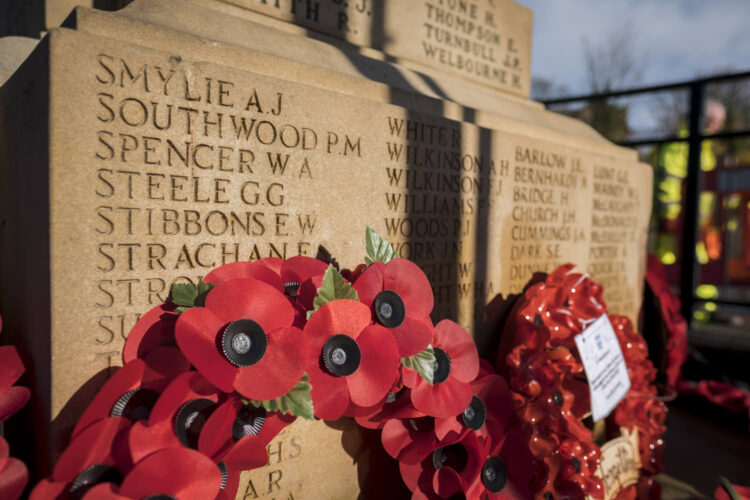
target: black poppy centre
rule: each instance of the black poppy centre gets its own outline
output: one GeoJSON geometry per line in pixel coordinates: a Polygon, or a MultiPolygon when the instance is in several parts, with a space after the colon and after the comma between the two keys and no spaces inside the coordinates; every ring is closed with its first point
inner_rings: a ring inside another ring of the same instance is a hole
{"type": "Polygon", "coordinates": [[[451,368],[451,360],[449,355],[439,347],[433,347],[435,359],[434,365],[433,382],[435,384],[439,384],[445,381],[449,377],[451,368]]]}
{"type": "Polygon", "coordinates": [[[394,393],[393,391],[389,391],[386,397],[386,403],[393,403],[400,399],[406,391],[406,387],[402,387],[398,392],[394,393]]]}
{"type": "Polygon", "coordinates": [[[435,421],[433,417],[425,416],[425,417],[410,418],[408,421],[410,426],[414,431],[421,432],[429,431],[434,430],[435,426],[435,421]]]}
{"type": "Polygon", "coordinates": [[[197,449],[199,435],[206,421],[214,409],[216,403],[210,399],[204,398],[197,398],[189,401],[182,405],[175,415],[174,420],[174,432],[180,442],[185,446],[190,448],[197,449]]]}
{"type": "Polygon", "coordinates": [[[219,468],[221,475],[221,483],[220,488],[221,490],[225,490],[228,483],[228,469],[225,463],[222,461],[217,464],[218,469],[219,468]]]}
{"type": "Polygon", "coordinates": [[[465,449],[459,442],[445,447],[439,448],[433,452],[432,458],[435,469],[445,466],[450,467],[458,473],[461,473],[468,463],[468,455],[465,449]]]}
{"type": "Polygon", "coordinates": [[[505,487],[508,476],[506,464],[501,457],[493,456],[487,459],[482,469],[482,482],[488,490],[494,493],[500,492],[505,487]]]}
{"type": "Polygon", "coordinates": [[[133,422],[147,419],[155,403],[159,396],[158,392],[142,388],[137,388],[129,391],[120,396],[114,404],[110,412],[110,417],[122,417],[127,418],[133,422]]]}
{"type": "Polygon", "coordinates": [[[110,465],[100,464],[94,464],[81,471],[74,479],[71,484],[69,491],[71,498],[76,499],[80,499],[93,487],[98,484],[106,482],[111,482],[116,484],[120,484],[123,478],[119,471],[114,467],[110,465]]]}
{"type": "Polygon", "coordinates": [[[377,294],[374,301],[374,311],[379,323],[388,328],[396,328],[402,324],[405,318],[405,306],[403,301],[397,293],[391,290],[385,290],[377,294]]]}
{"type": "Polygon", "coordinates": [[[260,361],[263,357],[266,351],[267,345],[267,339],[266,334],[261,326],[251,319],[240,319],[229,324],[224,330],[220,338],[221,344],[221,348],[226,359],[235,366],[240,367],[250,366],[260,361]]]}
{"type": "Polygon", "coordinates": [[[171,495],[167,494],[158,494],[154,495],[151,495],[143,499],[146,500],[178,500],[177,498],[171,495]]]}
{"type": "Polygon", "coordinates": [[[473,430],[479,430],[484,425],[486,418],[486,409],[484,404],[480,398],[475,395],[470,403],[461,415],[464,424],[469,428],[473,430]]]}
{"type": "Polygon", "coordinates": [[[298,292],[301,285],[301,282],[292,281],[290,282],[284,282],[284,289],[285,295],[292,298],[296,298],[298,296],[298,292]]]}
{"type": "Polygon", "coordinates": [[[560,390],[557,390],[553,393],[552,398],[553,402],[556,406],[560,407],[563,405],[564,399],[560,390]]]}
{"type": "Polygon", "coordinates": [[[348,376],[355,372],[359,367],[361,360],[361,352],[359,346],[355,340],[347,335],[342,334],[338,334],[330,337],[324,345],[322,352],[322,360],[327,370],[332,374],[336,376],[348,376]]]}
{"type": "Polygon", "coordinates": [[[261,430],[265,422],[266,416],[266,410],[262,407],[255,407],[251,405],[244,405],[238,412],[233,424],[232,435],[234,440],[238,441],[244,437],[252,435],[257,435],[261,430]]]}

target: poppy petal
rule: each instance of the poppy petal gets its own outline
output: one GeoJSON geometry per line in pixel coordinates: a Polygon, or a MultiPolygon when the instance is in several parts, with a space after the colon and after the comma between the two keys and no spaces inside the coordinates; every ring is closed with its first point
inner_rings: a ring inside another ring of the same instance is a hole
{"type": "Polygon", "coordinates": [[[434,344],[447,352],[451,359],[451,376],[463,382],[472,382],[476,377],[479,370],[479,359],[476,345],[470,334],[458,324],[449,320],[442,320],[435,328],[435,337],[434,344]]]}
{"type": "Polygon", "coordinates": [[[171,419],[170,421],[163,421],[148,425],[141,421],[134,423],[128,433],[127,439],[130,462],[137,463],[146,457],[160,450],[171,448],[180,448],[182,445],[174,432],[171,419]]]}
{"type": "Polygon", "coordinates": [[[249,470],[261,467],[268,463],[267,443],[257,436],[246,436],[235,443],[222,460],[226,465],[239,470],[249,470]]]}
{"type": "Polygon", "coordinates": [[[189,309],[181,314],[177,323],[175,334],[179,348],[191,363],[218,388],[224,392],[232,392],[234,380],[238,369],[228,362],[217,346],[217,337],[219,333],[225,326],[226,322],[217,317],[212,311],[206,308],[197,307],[189,309]]]}
{"type": "Polygon", "coordinates": [[[125,478],[120,488],[120,494],[135,498],[142,498],[157,494],[165,494],[172,495],[182,500],[202,500],[215,498],[220,489],[222,478],[221,472],[215,463],[204,455],[196,451],[184,448],[174,448],[160,451],[148,456],[138,463],[125,478]]]}
{"type": "Polygon", "coordinates": [[[452,377],[448,377],[445,381],[439,384],[431,385],[425,381],[420,382],[412,391],[412,402],[417,409],[438,418],[446,418],[458,415],[469,405],[473,396],[473,392],[468,384],[456,380],[452,377]]]}
{"type": "Polygon", "coordinates": [[[309,343],[308,348],[315,352],[315,358],[319,355],[325,341],[331,336],[337,334],[346,334],[356,339],[360,332],[371,323],[371,314],[368,308],[361,303],[353,300],[342,299],[330,302],[319,308],[310,318],[304,328],[304,334],[309,343]]]}
{"type": "Polygon", "coordinates": [[[348,407],[350,400],[348,387],[345,378],[341,377],[337,377],[326,373],[318,366],[316,361],[308,366],[307,372],[310,378],[310,382],[312,386],[311,395],[315,417],[325,420],[335,420],[341,417],[348,407]]]}
{"type": "Polygon", "coordinates": [[[240,408],[244,405],[236,396],[230,396],[230,398],[214,410],[212,414],[209,416],[201,430],[198,442],[198,451],[210,457],[216,461],[217,457],[223,456],[233,444],[232,433],[235,419],[240,408]]]}
{"type": "Polygon", "coordinates": [[[416,490],[419,484],[419,479],[423,472],[422,464],[407,464],[403,462],[399,462],[399,468],[401,475],[401,477],[408,489],[413,492],[416,490]]]}
{"type": "Polygon", "coordinates": [[[352,402],[360,406],[370,406],[375,404],[385,396],[396,380],[400,363],[398,349],[390,331],[378,325],[373,325],[364,329],[357,339],[361,353],[361,361],[357,370],[346,378],[352,402]]]}
{"type": "Polygon", "coordinates": [[[384,290],[384,269],[385,265],[381,262],[376,262],[369,266],[358,278],[352,286],[357,292],[360,302],[367,306],[368,310],[372,308],[373,303],[377,294],[384,290]]]}
{"type": "Polygon", "coordinates": [[[3,469],[9,457],[9,446],[6,440],[0,435],[0,472],[3,469]]]}
{"type": "Polygon", "coordinates": [[[434,330],[428,316],[424,320],[417,319],[413,316],[407,315],[404,320],[398,327],[391,329],[394,338],[398,346],[400,357],[407,357],[412,356],[424,350],[433,340],[434,330]]]}
{"type": "Polygon", "coordinates": [[[63,498],[63,494],[67,494],[69,487],[67,482],[55,481],[44,479],[38,483],[30,493],[29,500],[45,500],[63,498]]]}
{"type": "Polygon", "coordinates": [[[433,476],[433,482],[432,484],[434,492],[442,498],[449,498],[455,495],[459,495],[465,492],[463,483],[460,475],[455,470],[450,467],[440,467],[433,476]]]}
{"type": "Polygon", "coordinates": [[[0,392],[12,386],[21,376],[25,370],[23,363],[20,358],[15,347],[11,346],[0,346],[0,392]]]}
{"type": "Polygon", "coordinates": [[[408,421],[397,419],[392,419],[384,424],[381,436],[381,440],[384,448],[388,454],[402,462],[409,464],[418,464],[424,460],[427,455],[435,449],[436,441],[434,435],[430,430],[426,431],[417,431],[410,429],[408,421]]]}
{"type": "Polygon", "coordinates": [[[144,358],[147,366],[146,370],[143,377],[143,385],[159,392],[167,385],[179,375],[190,370],[191,364],[180,351],[179,349],[172,347],[160,347],[155,349],[144,358]]]}
{"type": "Polygon", "coordinates": [[[134,359],[144,357],[147,353],[160,346],[173,345],[175,334],[174,330],[178,315],[173,312],[176,306],[172,304],[166,303],[153,308],[138,320],[127,336],[123,349],[123,362],[126,363],[134,359]]]}
{"type": "Polygon", "coordinates": [[[504,378],[498,375],[490,375],[472,383],[473,390],[482,401],[486,409],[488,422],[491,422],[494,427],[490,432],[494,437],[499,437],[508,425],[512,416],[513,408],[513,403],[511,394],[507,383],[504,378]]]}
{"type": "Polygon", "coordinates": [[[208,293],[205,303],[206,307],[225,323],[240,319],[251,319],[259,324],[265,332],[269,332],[292,325],[295,315],[294,309],[285,296],[272,286],[262,281],[251,279],[235,279],[217,286],[208,293]]]}
{"type": "Polygon", "coordinates": [[[0,393],[0,423],[2,422],[12,415],[27,403],[30,397],[30,391],[28,388],[19,386],[13,386],[0,393]]]}
{"type": "Polygon", "coordinates": [[[132,500],[128,497],[124,496],[118,494],[118,487],[116,484],[109,482],[104,482],[96,485],[89,489],[82,498],[82,500],[132,500]]]}
{"type": "Polygon", "coordinates": [[[301,283],[306,281],[314,276],[324,274],[328,268],[328,264],[318,259],[305,256],[297,256],[289,258],[285,261],[281,269],[281,278],[284,283],[293,282],[301,283]]]}
{"type": "Polygon", "coordinates": [[[447,438],[454,440],[459,439],[464,430],[469,429],[461,423],[457,417],[451,417],[447,418],[439,418],[435,419],[435,435],[440,442],[447,440],[447,438]]]}
{"type": "Polygon", "coordinates": [[[416,371],[402,366],[401,370],[402,381],[405,386],[411,389],[417,386],[420,381],[423,380],[421,376],[416,371]]]}
{"type": "Polygon", "coordinates": [[[400,453],[410,442],[411,438],[409,430],[401,419],[393,419],[386,422],[382,429],[381,436],[381,441],[384,449],[393,458],[398,459],[400,453]]]}
{"type": "Polygon", "coordinates": [[[277,275],[281,276],[281,269],[284,263],[284,260],[278,257],[267,257],[259,260],[258,262],[273,271],[277,275]]]}
{"type": "Polygon", "coordinates": [[[508,468],[509,477],[513,478],[513,482],[521,492],[529,489],[534,472],[533,465],[533,457],[527,443],[519,433],[515,432],[510,432],[503,442],[499,451],[499,455],[503,458],[508,468]]]}
{"type": "Polygon", "coordinates": [[[28,471],[23,462],[15,458],[10,458],[3,469],[0,472],[0,498],[11,500],[16,500],[20,497],[24,490],[28,481],[28,471]]]}
{"type": "Polygon", "coordinates": [[[274,272],[269,266],[259,261],[253,262],[236,262],[226,264],[213,270],[204,277],[204,282],[210,283],[217,285],[236,279],[254,279],[262,281],[273,287],[278,291],[283,292],[283,283],[278,273],[274,272]]]}
{"type": "Polygon", "coordinates": [[[406,314],[418,317],[425,317],[430,315],[434,306],[434,298],[432,288],[424,272],[414,263],[405,259],[396,258],[391,260],[386,264],[383,272],[384,276],[384,289],[392,290],[399,294],[406,307],[406,314]]]}
{"type": "Polygon", "coordinates": [[[305,363],[299,360],[304,360],[307,353],[303,335],[300,329],[293,327],[287,327],[271,332],[267,335],[267,346],[266,351],[262,359],[254,365],[240,368],[234,382],[234,389],[247,398],[259,401],[264,401],[277,398],[289,392],[300,380],[305,370],[305,363]]]}

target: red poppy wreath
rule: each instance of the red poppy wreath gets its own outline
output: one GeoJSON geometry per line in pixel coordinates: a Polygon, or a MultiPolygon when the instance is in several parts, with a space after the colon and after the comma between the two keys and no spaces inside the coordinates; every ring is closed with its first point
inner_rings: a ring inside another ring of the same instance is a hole
{"type": "Polygon", "coordinates": [[[174,284],[168,301],[147,312],[130,331],[123,352],[124,365],[106,382],[81,416],[52,474],[34,487],[30,499],[234,499],[241,471],[263,466],[268,462],[267,444],[296,418],[333,420],[343,416],[354,418],[363,428],[380,429],[383,448],[398,462],[402,477],[415,499],[451,497],[531,499],[534,461],[513,410],[513,399],[508,385],[486,361],[480,361],[472,336],[457,324],[446,319],[434,325],[431,318],[434,301],[430,283],[418,266],[396,256],[392,246],[368,227],[365,262],[349,272],[308,256],[234,263],[215,269],[197,284],[174,284]]]}
{"type": "Polygon", "coordinates": [[[659,398],[654,382],[656,371],[649,360],[645,340],[634,329],[630,320],[624,316],[610,315],[609,319],[620,347],[630,381],[630,389],[606,419],[593,423],[589,386],[582,361],[574,339],[596,320],[607,313],[607,307],[602,298],[603,288],[586,275],[575,272],[572,265],[565,265],[552,272],[545,281],[530,287],[515,305],[502,337],[497,366],[499,372],[507,376],[514,398],[515,412],[523,422],[523,434],[527,439],[534,458],[533,489],[537,498],[548,500],[560,498],[614,498],[612,487],[607,492],[600,470],[601,454],[600,443],[620,436],[623,428],[627,434],[637,429],[640,469],[635,477],[636,483],[620,490],[617,499],[658,497],[658,485],[651,477],[663,470],[662,451],[666,406],[659,398]]]}

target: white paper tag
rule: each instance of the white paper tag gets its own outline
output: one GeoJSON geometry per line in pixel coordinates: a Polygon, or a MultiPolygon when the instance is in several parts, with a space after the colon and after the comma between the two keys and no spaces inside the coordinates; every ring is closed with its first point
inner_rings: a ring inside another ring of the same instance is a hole
{"type": "MultiPolygon", "coordinates": [[[[638,482],[641,464],[639,448],[639,440],[637,427],[631,433],[625,428],[621,428],[621,436],[606,443],[601,446],[601,454],[600,465],[597,471],[596,475],[603,479],[604,487],[604,500],[614,500],[622,489],[638,482]]],[[[587,496],[587,500],[594,500],[593,497],[587,496]]]]}
{"type": "Polygon", "coordinates": [[[606,314],[597,319],[585,330],[574,338],[578,349],[589,384],[592,413],[593,420],[597,421],[606,417],[625,396],[631,385],[623,355],[613,328],[606,314]]]}

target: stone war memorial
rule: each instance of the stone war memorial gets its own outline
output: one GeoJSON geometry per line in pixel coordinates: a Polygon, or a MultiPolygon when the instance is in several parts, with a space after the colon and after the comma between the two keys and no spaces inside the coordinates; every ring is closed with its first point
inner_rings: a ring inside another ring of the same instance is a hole
{"type": "MultiPolygon", "coordinates": [[[[609,312],[638,320],[653,177],[650,166],[638,162],[636,152],[612,145],[583,123],[551,112],[529,99],[532,13],[512,0],[136,0],[114,13],[80,5],[36,43],[7,43],[0,95],[0,304],[4,342],[16,345],[22,355],[32,396],[21,421],[8,424],[10,448],[29,464],[32,485],[51,473],[85,407],[122,362],[122,345],[142,315],[169,298],[173,283],[197,283],[213,269],[229,263],[304,256],[332,259],[342,268],[352,269],[363,260],[367,226],[391,243],[396,256],[416,263],[429,279],[434,297],[433,322],[451,318],[473,335],[480,355],[494,362],[504,316],[525,288],[567,262],[602,285],[609,312]]],[[[378,435],[344,418],[331,422],[298,419],[268,444],[268,465],[241,474],[236,499],[382,498],[386,491],[397,497],[406,487],[381,481],[386,458],[378,435]]]]}

